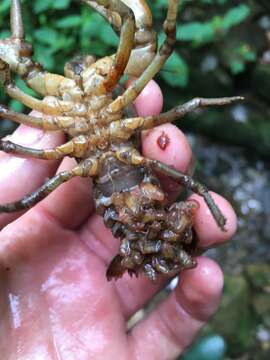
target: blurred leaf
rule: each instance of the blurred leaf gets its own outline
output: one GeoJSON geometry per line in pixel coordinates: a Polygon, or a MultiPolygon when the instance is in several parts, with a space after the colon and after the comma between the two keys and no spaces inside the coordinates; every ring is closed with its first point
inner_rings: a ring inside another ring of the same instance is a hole
{"type": "Polygon", "coordinates": [[[213,39],[215,34],[214,29],[211,23],[206,23],[192,22],[178,27],[177,32],[177,39],[183,41],[193,41],[199,43],[205,42],[209,41],[213,39]]]}
{"type": "Polygon", "coordinates": [[[9,37],[10,35],[10,31],[3,31],[1,32],[0,33],[0,39],[4,39],[9,37]]]}
{"type": "Polygon", "coordinates": [[[67,28],[76,27],[82,24],[82,20],[81,16],[77,15],[70,15],[61,19],[56,22],[56,27],[61,28],[67,28]]]}
{"type": "Polygon", "coordinates": [[[107,24],[106,24],[100,28],[99,36],[101,40],[103,40],[104,43],[110,46],[117,46],[119,42],[118,36],[115,34],[111,27],[107,24]]]}
{"type": "Polygon", "coordinates": [[[239,46],[233,48],[228,57],[226,58],[231,70],[234,75],[238,74],[244,71],[246,67],[246,63],[250,62],[254,62],[257,58],[256,54],[251,48],[248,44],[244,43],[245,44],[239,44],[239,46]]]}
{"type": "Polygon", "coordinates": [[[2,0],[0,4],[0,13],[3,15],[9,11],[10,5],[10,0],[2,0]]]}
{"type": "Polygon", "coordinates": [[[107,55],[112,52],[112,48],[116,48],[119,41],[118,36],[114,32],[111,27],[100,15],[95,12],[89,13],[88,8],[82,15],[82,25],[80,29],[80,35],[81,47],[82,51],[89,52],[96,55],[101,56],[107,55]]]}
{"type": "Polygon", "coordinates": [[[244,60],[245,59],[247,61],[255,61],[257,57],[255,51],[252,50],[248,44],[242,44],[238,49],[239,56],[240,54],[244,60]]]}
{"type": "Polygon", "coordinates": [[[245,69],[245,65],[243,61],[239,59],[235,59],[230,62],[230,64],[231,70],[234,75],[235,73],[235,75],[240,73],[245,69]]]}
{"type": "Polygon", "coordinates": [[[43,65],[46,70],[51,70],[54,68],[55,62],[55,61],[50,49],[49,49],[45,46],[41,44],[36,44],[35,49],[35,57],[37,61],[43,65]]]}
{"type": "Polygon", "coordinates": [[[13,99],[9,102],[9,107],[14,111],[18,112],[22,112],[24,108],[24,105],[21,103],[13,99]]]}
{"type": "Polygon", "coordinates": [[[51,8],[51,3],[52,5],[53,0],[46,0],[48,1],[40,0],[35,0],[34,5],[34,12],[38,14],[39,13],[43,12],[51,8]]]}
{"type": "Polygon", "coordinates": [[[233,26],[237,25],[248,17],[250,13],[250,7],[244,4],[242,4],[229,10],[224,17],[223,21],[222,26],[224,29],[228,29],[232,27],[233,26]]]}
{"type": "Polygon", "coordinates": [[[161,76],[166,82],[172,86],[177,87],[184,87],[187,85],[189,76],[188,71],[188,67],[186,63],[182,57],[175,52],[174,52],[170,57],[166,63],[166,65],[163,70],[160,74],[161,76]]]}
{"type": "Polygon", "coordinates": [[[224,16],[215,16],[207,22],[191,22],[183,25],[178,28],[177,33],[177,39],[181,41],[192,41],[196,45],[200,45],[212,41],[219,39],[220,35],[225,35],[226,31],[230,30],[233,26],[237,25],[246,19],[250,12],[250,8],[246,5],[242,4],[229,10],[224,16]]]}
{"type": "Polygon", "coordinates": [[[70,0],[54,0],[52,4],[54,6],[51,6],[55,9],[64,9],[68,8],[70,4],[70,0]]]}
{"type": "Polygon", "coordinates": [[[58,36],[57,40],[53,45],[51,52],[53,54],[57,52],[59,52],[59,50],[63,50],[67,53],[74,49],[74,45],[75,41],[74,37],[68,37],[63,35],[59,35],[61,36],[58,36]]]}
{"type": "Polygon", "coordinates": [[[35,31],[34,34],[35,38],[41,43],[51,45],[53,45],[56,40],[57,42],[57,32],[53,29],[48,27],[44,27],[35,31]]]}
{"type": "Polygon", "coordinates": [[[16,85],[25,93],[32,96],[36,96],[37,95],[32,89],[28,87],[24,81],[18,76],[16,78],[16,85]]]}

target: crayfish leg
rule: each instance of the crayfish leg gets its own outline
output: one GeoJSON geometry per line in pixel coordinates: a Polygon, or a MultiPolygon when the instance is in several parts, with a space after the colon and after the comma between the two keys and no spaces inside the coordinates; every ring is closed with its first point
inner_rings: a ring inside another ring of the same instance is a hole
{"type": "Polygon", "coordinates": [[[27,195],[23,198],[21,200],[10,203],[0,205],[0,213],[10,213],[14,212],[28,209],[32,207],[42,200],[46,197],[58,187],[71,179],[76,176],[87,177],[96,175],[97,169],[97,160],[95,159],[88,158],[70,170],[60,172],[35,191],[27,195]]]}
{"type": "Polygon", "coordinates": [[[116,33],[119,34],[123,23],[123,18],[127,13],[127,8],[132,10],[135,17],[136,29],[133,49],[129,60],[125,70],[125,74],[135,76],[139,76],[151,62],[155,56],[157,44],[157,37],[156,33],[152,28],[153,23],[152,19],[152,15],[146,1],[142,0],[125,0],[121,1],[115,0],[105,1],[99,0],[95,1],[87,0],[81,0],[85,3],[93,8],[109,22],[116,33]]]}
{"type": "Polygon", "coordinates": [[[72,171],[63,171],[55,176],[49,180],[42,186],[37,190],[27,195],[20,200],[10,203],[0,205],[0,213],[10,213],[14,212],[28,209],[32,207],[49,195],[52,191],[65,182],[71,179],[74,175],[72,171]]]}
{"type": "Polygon", "coordinates": [[[15,39],[23,39],[24,37],[24,29],[23,25],[21,8],[21,4],[20,0],[12,0],[11,2],[10,17],[10,21],[12,38],[15,39]]]}
{"type": "Polygon", "coordinates": [[[163,124],[171,122],[183,117],[188,113],[200,108],[204,107],[215,106],[220,106],[229,105],[235,102],[243,100],[244,98],[240,96],[234,96],[236,97],[213,98],[195,98],[181,105],[179,105],[168,111],[159,115],[143,117],[137,117],[125,119],[119,121],[119,127],[121,121],[121,126],[124,127],[143,130],[150,129],[163,124]]]}
{"type": "Polygon", "coordinates": [[[13,121],[19,124],[23,124],[31,127],[50,131],[63,130],[67,133],[73,136],[89,132],[89,125],[85,117],[67,116],[48,116],[43,114],[39,117],[28,115],[11,110],[0,104],[0,119],[8,119],[13,121]]]}
{"type": "Polygon", "coordinates": [[[82,158],[87,151],[89,146],[89,141],[88,137],[81,135],[81,136],[73,138],[69,141],[52,149],[35,149],[19,145],[12,142],[8,140],[0,140],[0,150],[5,152],[14,154],[18,155],[29,156],[33,158],[43,159],[48,160],[56,160],[64,158],[65,156],[69,156],[77,158],[82,158]]]}
{"type": "Polygon", "coordinates": [[[164,42],[161,46],[150,65],[146,68],[136,81],[134,81],[130,87],[126,90],[122,96],[120,96],[115,100],[107,107],[105,111],[109,113],[113,113],[119,111],[125,107],[130,103],[135,100],[140,93],[151,79],[157,74],[163,65],[171,54],[176,40],[176,22],[178,10],[178,0],[169,0],[168,7],[167,16],[163,26],[166,36],[166,38],[164,42]]]}
{"type": "Polygon", "coordinates": [[[153,169],[163,174],[168,176],[189,190],[203,197],[203,198],[211,212],[217,224],[221,229],[222,231],[226,231],[225,229],[226,219],[210,194],[207,188],[203,185],[195,180],[190,176],[179,171],[161,162],[156,160],[146,159],[145,162],[147,164],[153,169]]]}
{"type": "Polygon", "coordinates": [[[104,80],[95,90],[96,93],[99,93],[99,88],[102,88],[105,94],[112,91],[113,89],[118,83],[128,63],[133,46],[135,31],[135,22],[133,14],[131,11],[128,11],[127,15],[124,17],[120,35],[120,40],[116,55],[115,55],[113,63],[109,71],[104,80]]]}
{"type": "MultiPolygon", "coordinates": [[[[86,108],[84,104],[76,103],[69,101],[62,101],[56,98],[52,97],[51,96],[50,101],[45,102],[37,99],[25,93],[21,90],[12,82],[7,82],[3,84],[8,95],[12,98],[20,102],[31,109],[42,113],[48,115],[56,116],[60,115],[60,116],[64,115],[71,116],[84,116],[86,113],[86,108]]],[[[0,70],[0,77],[1,75],[1,68],[0,70]]],[[[0,65],[1,67],[1,60],[0,65]]]]}
{"type": "Polygon", "coordinates": [[[203,185],[195,180],[190,176],[179,171],[157,160],[154,160],[143,157],[139,152],[133,149],[126,148],[122,148],[115,152],[117,159],[125,163],[138,166],[144,166],[149,167],[171,178],[189,190],[203,197],[203,198],[210,210],[217,224],[221,229],[222,231],[226,231],[225,229],[226,219],[210,194],[207,188],[203,185]]]}
{"type": "Polygon", "coordinates": [[[73,79],[68,79],[61,75],[53,74],[44,71],[41,65],[32,59],[32,46],[24,40],[24,32],[20,0],[12,0],[11,3],[10,19],[11,35],[11,39],[0,40],[0,58],[2,61],[7,63],[11,70],[17,73],[25,81],[27,85],[35,91],[44,96],[48,95],[57,96],[62,96],[64,93],[69,95],[73,99],[77,101],[81,100],[83,95],[82,91],[73,79]]]}

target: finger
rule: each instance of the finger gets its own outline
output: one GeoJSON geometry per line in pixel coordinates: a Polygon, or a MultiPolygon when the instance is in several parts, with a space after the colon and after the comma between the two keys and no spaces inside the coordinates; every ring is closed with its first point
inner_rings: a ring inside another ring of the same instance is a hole
{"type": "Polygon", "coordinates": [[[226,231],[222,231],[218,226],[204,200],[201,196],[194,194],[189,198],[195,200],[199,205],[199,209],[195,213],[194,223],[194,227],[199,239],[199,247],[201,250],[205,250],[210,247],[215,245],[216,246],[225,242],[232,238],[236,231],[237,227],[237,218],[235,213],[232,207],[228,201],[223,197],[215,193],[211,192],[211,194],[217,205],[227,220],[225,227],[226,231]]]}
{"type": "Polygon", "coordinates": [[[173,359],[183,352],[186,347],[192,342],[200,329],[213,314],[216,310],[219,304],[223,285],[223,275],[218,265],[209,259],[202,257],[198,259],[198,265],[196,269],[187,271],[182,274],[180,284],[170,296],[162,303],[145,319],[136,325],[131,332],[129,338],[130,347],[135,359],[147,359],[149,358],[158,360],[173,359]]]}
{"type": "Polygon", "coordinates": [[[162,289],[169,283],[171,279],[167,277],[162,275],[158,277],[157,281],[153,282],[151,281],[142,274],[139,275],[139,277],[130,277],[127,273],[123,277],[115,281],[115,289],[117,293],[118,297],[120,301],[122,313],[127,322],[136,312],[142,308],[162,289]]]}
{"type": "MultiPolygon", "coordinates": [[[[142,151],[145,156],[151,159],[156,159],[174,167],[178,170],[183,172],[190,173],[194,164],[192,156],[192,152],[188,142],[184,134],[175,126],[171,124],[166,124],[144,132],[142,138],[142,151]]],[[[157,83],[152,79],[134,102],[138,116],[158,115],[161,111],[163,106],[163,98],[161,90],[157,83]]],[[[173,201],[179,193],[180,186],[176,183],[167,177],[159,176],[165,191],[168,192],[169,200],[173,201]]],[[[134,80],[129,80],[126,85],[130,85],[134,80]]]]}
{"type": "MultiPolygon", "coordinates": [[[[136,99],[134,103],[138,116],[140,116],[145,117],[143,116],[157,115],[161,112],[163,105],[163,97],[162,92],[158,84],[153,80],[151,80],[136,99]]],[[[126,84],[126,86],[129,86],[134,80],[130,79],[126,84]]]]}
{"type": "MultiPolygon", "coordinates": [[[[59,163],[58,161],[49,161],[19,157],[14,155],[6,154],[2,152],[0,156],[0,166],[1,170],[0,175],[0,186],[1,190],[0,195],[0,203],[12,202],[21,198],[25,195],[35,190],[44,183],[44,181],[47,177],[51,177],[55,172],[59,163]]],[[[17,129],[9,138],[9,139],[18,144],[41,149],[54,147],[62,143],[64,140],[63,134],[59,132],[47,133],[40,130],[21,125],[17,129]]],[[[21,211],[17,213],[0,215],[0,229],[4,226],[17,218],[21,215],[21,211]]]]}
{"type": "MultiPolygon", "coordinates": [[[[95,208],[92,196],[92,182],[90,178],[84,178],[76,177],[63,184],[37,205],[36,210],[50,215],[55,220],[64,228],[73,230],[79,227],[93,213],[95,208]]],[[[65,158],[61,164],[57,172],[71,169],[77,164],[75,160],[70,158],[65,158]]]]}
{"type": "MultiPolygon", "coordinates": [[[[189,173],[192,162],[192,152],[186,137],[180,129],[171,124],[164,124],[144,133],[143,137],[142,148],[143,155],[148,158],[158,160],[184,173],[189,173]]],[[[163,189],[168,193],[169,199],[172,202],[179,193],[181,186],[166,176],[159,176],[160,180],[161,180],[163,189]]]]}
{"type": "MultiPolygon", "coordinates": [[[[174,167],[180,171],[190,173],[193,163],[192,152],[188,142],[184,134],[175,126],[171,124],[167,124],[165,125],[159,126],[147,131],[143,132],[142,152],[145,156],[151,159],[156,159],[174,167]]],[[[161,112],[163,105],[163,99],[162,92],[158,84],[153,80],[151,80],[148,85],[134,102],[138,115],[141,116],[157,115],[161,112]]],[[[172,180],[167,177],[159,176],[165,191],[169,192],[169,200],[172,202],[179,193],[180,186],[172,180]]],[[[129,84],[133,81],[131,80],[128,84],[129,84]]]]}

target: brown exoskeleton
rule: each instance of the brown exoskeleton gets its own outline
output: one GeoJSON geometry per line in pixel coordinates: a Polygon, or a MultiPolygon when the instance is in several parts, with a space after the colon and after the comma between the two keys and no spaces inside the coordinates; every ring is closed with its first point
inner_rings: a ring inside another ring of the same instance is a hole
{"type": "Polygon", "coordinates": [[[94,57],[87,55],[78,57],[67,63],[64,69],[65,76],[48,73],[32,59],[31,45],[25,42],[19,0],[11,0],[11,37],[0,41],[0,79],[8,95],[43,115],[39,118],[15,112],[0,105],[0,117],[9,119],[18,123],[50,131],[62,130],[69,136],[69,141],[55,148],[38,150],[18,145],[9,141],[0,140],[0,149],[6,152],[42,159],[61,159],[67,156],[75,157],[78,164],[71,170],[58,173],[36,191],[13,203],[0,205],[0,212],[12,212],[30,208],[40,201],[60,185],[76,176],[92,177],[94,182],[94,194],[97,212],[103,216],[105,223],[121,241],[119,253],[112,261],[107,272],[108,279],[120,277],[126,270],[131,274],[143,271],[151,280],[155,280],[158,272],[172,276],[181,270],[194,267],[196,263],[191,257],[195,242],[192,227],[194,213],[197,207],[195,202],[186,201],[175,203],[170,206],[166,206],[166,198],[155,172],[163,173],[204,198],[218,226],[224,231],[226,220],[205,187],[188,176],[158,161],[141,156],[138,138],[142,130],[150,129],[164,123],[173,121],[202,106],[225,105],[241,99],[240,97],[211,99],[197,98],[160,115],[143,117],[130,116],[132,103],[147,84],[159,71],[172,52],[176,37],[176,22],[178,7],[178,0],[168,0],[168,12],[164,23],[165,41],[157,51],[156,34],[152,29],[152,16],[145,0],[82,0],[88,5],[94,8],[110,22],[114,30],[120,34],[120,41],[116,54],[95,61],[94,57]],[[42,101],[28,95],[18,88],[12,78],[12,72],[19,74],[28,86],[43,96],[50,96],[42,101]],[[119,80],[124,73],[138,77],[128,89],[116,95],[119,80]]]}

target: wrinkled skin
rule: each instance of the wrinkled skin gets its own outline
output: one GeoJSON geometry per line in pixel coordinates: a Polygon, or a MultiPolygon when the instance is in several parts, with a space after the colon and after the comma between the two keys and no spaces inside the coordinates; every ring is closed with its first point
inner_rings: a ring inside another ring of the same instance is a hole
{"type": "MultiPolygon", "coordinates": [[[[164,286],[167,280],[161,278],[154,284],[145,278],[130,278],[126,275],[119,281],[107,282],[105,275],[107,266],[119,245],[102,223],[102,218],[95,214],[90,198],[88,179],[76,178],[63,185],[46,199],[25,214],[3,214],[0,218],[2,230],[0,236],[0,271],[1,275],[0,302],[1,315],[0,330],[0,351],[2,359],[96,359],[174,359],[193,340],[199,330],[216,310],[220,299],[223,283],[221,268],[211,260],[201,256],[197,258],[198,266],[181,274],[180,285],[148,317],[139,323],[127,334],[126,321],[164,286]]],[[[59,164],[53,161],[25,159],[1,153],[0,162],[0,203],[18,198],[43,183],[45,178],[51,176],[59,164]]],[[[174,125],[164,125],[146,134],[143,143],[143,151],[145,155],[156,158],[183,171],[192,168],[192,153],[184,136],[174,125]],[[164,130],[170,138],[170,144],[164,151],[157,147],[157,139],[164,130]]],[[[201,250],[229,240],[236,228],[235,214],[225,199],[213,193],[214,198],[228,220],[226,227],[228,232],[223,232],[218,228],[201,198],[193,195],[200,205],[195,221],[195,228],[198,232],[201,250]]],[[[10,137],[15,141],[39,148],[56,146],[63,141],[62,134],[45,134],[37,130],[22,126],[10,137]]],[[[152,81],[135,102],[140,115],[155,114],[161,110],[162,98],[159,89],[152,81]]],[[[60,165],[61,169],[73,166],[70,158],[60,165]]]]}

